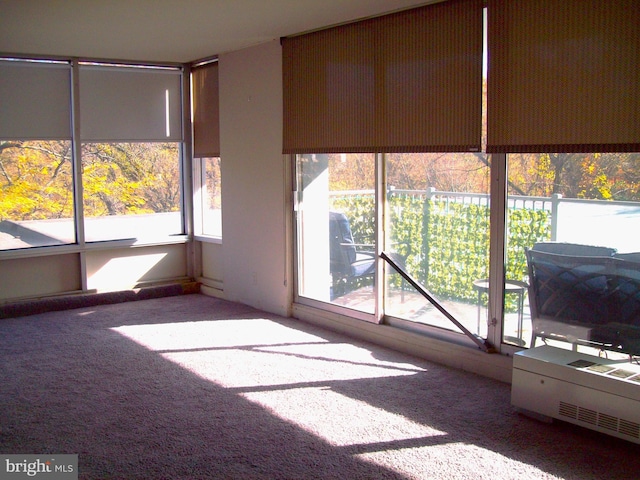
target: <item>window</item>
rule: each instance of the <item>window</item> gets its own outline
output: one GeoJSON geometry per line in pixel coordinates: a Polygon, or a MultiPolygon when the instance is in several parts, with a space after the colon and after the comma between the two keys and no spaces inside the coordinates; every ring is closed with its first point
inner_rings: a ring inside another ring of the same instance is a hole
{"type": "Polygon", "coordinates": [[[468,304],[474,293],[473,282],[488,277],[488,188],[488,161],[480,151],[482,143],[483,1],[457,0],[430,5],[283,40],[284,126],[283,153],[297,154],[297,197],[298,295],[300,301],[322,301],[358,312],[358,317],[375,321],[396,319],[456,330],[455,326],[432,310],[431,305],[377,256],[381,250],[388,252],[419,281],[429,283],[443,302],[462,306],[461,313],[471,332],[478,333],[480,321],[475,304],[468,304]],[[462,248],[453,241],[466,238],[458,229],[469,229],[469,244],[462,248]],[[473,250],[473,262],[466,261],[469,248],[473,250]],[[447,275],[450,269],[457,269],[455,276],[447,275]],[[431,224],[437,216],[442,221],[431,224]]]}
{"type": "Polygon", "coordinates": [[[0,249],[14,249],[75,243],[73,187],[71,142],[63,140],[55,141],[14,141],[8,140],[0,142],[0,249]]]}
{"type": "Polygon", "coordinates": [[[181,210],[181,181],[180,170],[182,129],[181,73],[179,69],[87,63],[81,63],[79,72],[81,122],[83,199],[86,241],[157,238],[183,233],[181,210]]]}
{"type": "Polygon", "coordinates": [[[73,183],[73,165],[70,104],[71,67],[68,62],[36,61],[7,58],[0,60],[0,96],[2,103],[0,118],[0,250],[75,243],[73,183]]]}
{"type": "MultiPolygon", "coordinates": [[[[389,154],[385,156],[386,186],[387,235],[385,251],[393,253],[396,261],[468,330],[486,338],[488,328],[486,312],[487,290],[482,288],[489,278],[489,167],[485,154],[435,154],[389,154]]],[[[392,268],[387,268],[385,306],[385,313],[391,316],[456,332],[461,331],[431,303],[407,284],[392,268]]]]}
{"type": "Polygon", "coordinates": [[[208,158],[195,158],[195,167],[194,186],[196,193],[195,211],[196,215],[196,227],[199,234],[207,236],[218,237],[222,237],[222,206],[220,157],[212,157],[208,158]]]}
{"type": "MultiPolygon", "coordinates": [[[[547,153],[543,154],[508,154],[508,192],[507,227],[508,234],[506,279],[529,281],[525,248],[532,248],[536,242],[555,242],[602,247],[614,250],[616,254],[627,254],[640,251],[640,153],[547,153]]],[[[504,341],[531,347],[534,339],[528,304],[524,306],[524,315],[520,317],[520,306],[515,303],[516,299],[505,296],[505,318],[504,341]]]]}
{"type": "Polygon", "coordinates": [[[371,313],[375,311],[374,277],[376,265],[375,242],[375,201],[373,193],[375,186],[375,156],[371,154],[345,154],[319,155],[298,155],[297,163],[298,200],[297,204],[298,258],[298,294],[313,300],[327,302],[361,312],[371,313]]]}
{"type": "MultiPolygon", "coordinates": [[[[484,336],[491,345],[532,346],[536,337],[551,337],[533,327],[529,308],[538,304],[527,296],[532,280],[525,252],[540,242],[551,241],[589,245],[614,257],[596,283],[610,312],[594,323],[618,322],[603,329],[586,331],[615,349],[637,354],[637,330],[627,337],[623,318],[637,321],[640,305],[638,220],[640,155],[638,151],[638,53],[640,46],[637,17],[628,14],[628,2],[533,0],[510,2],[489,0],[481,23],[482,2],[452,0],[287,39],[283,42],[284,122],[284,153],[297,154],[298,175],[318,182],[321,200],[342,180],[339,171],[332,171],[330,151],[366,151],[375,156],[375,179],[348,192],[353,203],[339,213],[356,225],[361,217],[371,218],[368,238],[377,241],[375,252],[384,251],[431,294],[433,301],[421,300],[411,286],[385,263],[374,269],[374,285],[384,278],[384,289],[375,288],[366,301],[376,305],[377,320],[416,329],[464,331],[475,341],[484,336]],[[403,36],[416,25],[438,33],[439,38],[420,42],[403,36]],[[305,174],[319,165],[321,174],[305,174]],[[457,34],[461,24],[468,38],[457,34]],[[480,86],[480,62],[485,75],[480,86]]],[[[324,283],[328,246],[317,245],[327,237],[323,229],[310,234],[316,224],[323,228],[329,203],[318,200],[315,216],[309,205],[315,185],[298,181],[298,248],[300,276],[297,290],[303,301],[310,292],[306,283],[323,285],[319,292],[326,295],[324,283]],[[320,268],[309,269],[315,260],[320,268]]],[[[344,305],[358,309],[359,292],[366,292],[367,284],[354,284],[344,305]]],[[[557,308],[571,309],[569,299],[557,308]]],[[[336,303],[334,290],[326,301],[336,303]]]]}
{"type": "Polygon", "coordinates": [[[139,240],[159,238],[182,233],[181,208],[180,146],[176,143],[83,143],[82,148],[83,203],[85,224],[85,237],[87,242],[134,238],[139,240]]]}
{"type": "Polygon", "coordinates": [[[125,239],[137,241],[152,241],[183,233],[181,160],[182,156],[182,73],[180,68],[5,58],[0,60],[0,96],[3,100],[0,124],[0,249],[10,249],[125,239]],[[72,96],[72,78],[81,86],[77,95],[72,96]],[[80,122],[73,125],[71,111],[79,111],[80,122]]]}
{"type": "Polygon", "coordinates": [[[197,232],[202,235],[217,237],[222,236],[220,148],[219,129],[219,102],[218,65],[217,61],[211,61],[199,65],[193,68],[191,79],[194,149],[194,189],[195,193],[194,214],[197,232]]]}

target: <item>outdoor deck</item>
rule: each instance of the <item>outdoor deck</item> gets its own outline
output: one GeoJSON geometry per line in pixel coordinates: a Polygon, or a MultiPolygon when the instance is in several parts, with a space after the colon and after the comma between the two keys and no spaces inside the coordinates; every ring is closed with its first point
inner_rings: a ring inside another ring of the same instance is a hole
{"type": "MultiPolygon", "coordinates": [[[[414,322],[462,333],[452,322],[443,315],[419,293],[408,287],[402,292],[393,290],[388,296],[390,305],[386,309],[389,315],[414,322]]],[[[487,334],[487,312],[486,305],[480,306],[476,303],[467,303],[451,301],[442,301],[441,304],[468,330],[485,338],[487,334]],[[480,312],[480,324],[478,330],[478,316],[480,312]]],[[[524,298],[522,332],[518,336],[518,312],[505,312],[505,321],[504,336],[507,343],[528,347],[531,341],[531,323],[528,303],[526,294],[524,298]]],[[[371,286],[359,288],[335,299],[332,303],[361,311],[374,312],[374,298],[371,286]]]]}

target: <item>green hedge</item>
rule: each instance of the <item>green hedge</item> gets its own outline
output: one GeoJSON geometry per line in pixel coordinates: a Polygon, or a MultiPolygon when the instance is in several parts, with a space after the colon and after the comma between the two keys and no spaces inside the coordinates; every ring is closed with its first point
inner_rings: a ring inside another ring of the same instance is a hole
{"type": "MultiPolygon", "coordinates": [[[[489,259],[489,207],[485,205],[441,201],[414,195],[392,194],[389,198],[390,231],[391,248],[405,259],[407,271],[438,298],[475,303],[478,295],[471,286],[474,280],[488,277],[489,259]]],[[[549,240],[551,236],[551,215],[549,211],[518,208],[509,208],[506,278],[524,281],[527,274],[526,260],[524,250],[539,241],[549,240]]],[[[345,213],[349,219],[355,242],[369,244],[374,243],[374,195],[332,197],[331,208],[345,213]]],[[[512,299],[507,299],[507,310],[513,310],[512,299]]]]}
{"type": "Polygon", "coordinates": [[[425,219],[423,227],[423,242],[425,246],[424,277],[420,280],[425,282],[427,289],[442,299],[453,299],[472,302],[478,298],[472,287],[472,281],[488,277],[489,227],[489,208],[481,205],[425,200],[425,219]]]}
{"type": "MultiPolygon", "coordinates": [[[[401,255],[405,262],[405,269],[422,283],[425,278],[423,268],[424,258],[422,231],[423,231],[424,201],[421,197],[400,194],[396,194],[389,197],[389,207],[391,230],[391,244],[390,249],[401,255]]],[[[399,278],[394,280],[398,282],[399,278]]]]}
{"type": "Polygon", "coordinates": [[[374,195],[349,195],[334,197],[330,197],[330,209],[336,211],[344,213],[348,218],[355,243],[364,244],[374,244],[375,240],[375,203],[374,195]]]}

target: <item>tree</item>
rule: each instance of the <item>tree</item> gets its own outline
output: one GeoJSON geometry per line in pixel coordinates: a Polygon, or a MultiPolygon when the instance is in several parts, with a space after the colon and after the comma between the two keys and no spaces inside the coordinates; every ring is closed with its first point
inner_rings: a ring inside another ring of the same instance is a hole
{"type": "Polygon", "coordinates": [[[28,220],[66,218],[73,216],[73,196],[71,158],[71,141],[39,141],[37,142],[0,142],[0,220],[28,220]]]}
{"type": "Polygon", "coordinates": [[[155,213],[175,211],[180,210],[180,184],[178,148],[176,144],[138,143],[83,144],[83,180],[85,215],[92,216],[155,213]]]}
{"type": "MultiPolygon", "coordinates": [[[[83,144],[82,149],[82,178],[85,216],[93,216],[180,211],[180,182],[178,145],[174,143],[116,143],[112,144],[83,144]]],[[[70,141],[1,141],[0,146],[0,220],[12,220],[17,221],[64,218],[73,218],[74,198],[70,141]]]]}

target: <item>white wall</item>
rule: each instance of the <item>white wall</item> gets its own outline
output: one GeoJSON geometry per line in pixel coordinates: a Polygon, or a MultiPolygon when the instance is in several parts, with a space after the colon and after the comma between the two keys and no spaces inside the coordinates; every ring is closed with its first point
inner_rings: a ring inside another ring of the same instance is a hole
{"type": "Polygon", "coordinates": [[[289,204],[285,178],[286,157],[282,155],[282,58],[279,41],[275,41],[219,56],[220,134],[222,179],[223,259],[224,298],[282,315],[288,315],[290,307],[289,279],[287,255],[289,242],[286,218],[289,204]]]}
{"type": "Polygon", "coordinates": [[[122,290],[140,287],[149,284],[187,279],[187,267],[186,248],[185,244],[150,246],[130,248],[101,250],[91,250],[86,253],[87,286],[89,290],[95,290],[101,292],[122,290]]]}
{"type": "Polygon", "coordinates": [[[140,246],[131,248],[114,246],[97,249],[90,249],[85,252],[45,254],[46,250],[33,248],[33,252],[26,251],[24,257],[10,258],[0,260],[0,303],[52,295],[61,295],[91,291],[104,292],[130,289],[158,283],[187,281],[187,262],[186,243],[140,246]],[[86,276],[87,287],[83,290],[83,280],[86,276]],[[26,256],[31,252],[35,256],[26,256]]]}
{"type": "Polygon", "coordinates": [[[80,254],[75,253],[46,256],[6,259],[0,260],[0,301],[23,299],[56,294],[80,291],[82,287],[80,254]]]}

